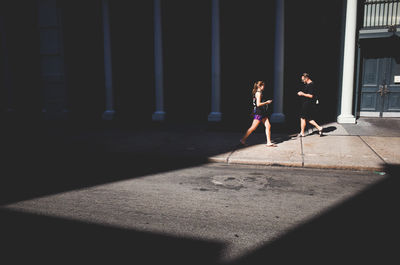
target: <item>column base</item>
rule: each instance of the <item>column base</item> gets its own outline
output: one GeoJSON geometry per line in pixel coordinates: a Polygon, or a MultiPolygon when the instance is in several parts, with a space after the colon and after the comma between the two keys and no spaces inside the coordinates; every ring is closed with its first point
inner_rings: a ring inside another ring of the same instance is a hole
{"type": "Polygon", "coordinates": [[[164,121],[165,119],[165,114],[167,114],[163,111],[157,111],[153,113],[152,118],[153,121],[164,121]]]}
{"type": "Polygon", "coordinates": [[[352,115],[339,115],[337,118],[337,122],[340,123],[350,123],[355,124],[356,122],[356,118],[352,115]]]}
{"type": "Polygon", "coordinates": [[[282,113],[273,113],[270,118],[270,121],[273,123],[284,123],[285,121],[285,115],[282,113]]]}
{"type": "Polygon", "coordinates": [[[105,110],[102,116],[103,121],[104,120],[113,120],[115,115],[115,111],[113,110],[105,110]]]}
{"type": "Polygon", "coordinates": [[[213,122],[220,122],[222,119],[222,113],[220,112],[211,112],[208,116],[208,121],[213,122]]]}
{"type": "Polygon", "coordinates": [[[51,121],[52,120],[56,121],[57,120],[67,120],[69,115],[69,111],[68,109],[64,109],[61,111],[53,111],[55,110],[48,111],[48,109],[44,108],[43,107],[42,111],[44,119],[47,120],[51,121]]]}

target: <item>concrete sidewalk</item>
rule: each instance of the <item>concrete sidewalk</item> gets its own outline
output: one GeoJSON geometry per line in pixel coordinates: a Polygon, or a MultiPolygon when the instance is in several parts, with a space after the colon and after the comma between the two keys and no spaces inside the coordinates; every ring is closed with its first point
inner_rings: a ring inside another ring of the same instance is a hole
{"type": "MultiPolygon", "coordinates": [[[[296,129],[281,129],[276,125],[272,125],[272,139],[278,147],[266,147],[264,131],[261,127],[248,138],[248,146],[240,146],[239,141],[245,131],[231,130],[222,126],[218,129],[208,125],[197,125],[189,126],[183,125],[155,124],[151,126],[140,128],[125,128],[116,126],[90,127],[70,126],[52,127],[44,130],[29,127],[30,133],[26,134],[27,128],[18,128],[10,131],[1,137],[3,152],[17,156],[23,155],[30,160],[39,150],[50,159],[54,156],[63,157],[66,161],[80,154],[94,155],[98,157],[113,157],[113,153],[135,157],[149,163],[178,163],[197,164],[211,162],[216,162],[230,164],[243,164],[300,167],[336,169],[367,170],[380,171],[388,164],[400,164],[400,118],[389,118],[385,119],[373,118],[363,118],[357,120],[357,124],[340,124],[336,123],[322,124],[325,136],[319,137],[316,131],[309,130],[305,137],[299,138],[296,134],[291,135],[296,129]]],[[[132,166],[136,163],[132,157],[132,166]]]]}
{"type": "Polygon", "coordinates": [[[379,171],[383,169],[386,164],[400,164],[400,119],[359,119],[357,124],[347,124],[343,125],[337,123],[323,124],[324,136],[320,137],[316,132],[309,131],[303,139],[283,132],[276,133],[272,130],[272,140],[277,143],[277,147],[265,147],[265,136],[262,130],[254,133],[248,138],[248,146],[239,146],[239,139],[243,136],[243,132],[222,131],[200,128],[156,128],[140,130],[108,130],[92,131],[93,134],[81,134],[75,139],[75,143],[87,145],[89,141],[106,152],[125,152],[139,156],[174,159],[194,159],[198,161],[205,161],[232,164],[243,164],[300,167],[335,169],[368,170],[379,171]]]}
{"type": "MultiPolygon", "coordinates": [[[[249,145],[244,147],[238,147],[231,151],[213,156],[209,157],[210,161],[237,164],[246,164],[267,165],[300,167],[342,169],[363,170],[374,170],[379,171],[387,164],[400,164],[400,137],[399,120],[393,120],[397,123],[391,123],[387,128],[371,123],[369,119],[361,120],[357,125],[342,125],[337,123],[333,123],[324,125],[325,131],[324,136],[320,137],[315,131],[311,132],[305,137],[298,137],[295,135],[272,135],[273,141],[278,144],[278,147],[266,147],[265,143],[255,142],[251,135],[248,141],[249,145]]],[[[253,137],[259,137],[259,135],[253,137]]]]}

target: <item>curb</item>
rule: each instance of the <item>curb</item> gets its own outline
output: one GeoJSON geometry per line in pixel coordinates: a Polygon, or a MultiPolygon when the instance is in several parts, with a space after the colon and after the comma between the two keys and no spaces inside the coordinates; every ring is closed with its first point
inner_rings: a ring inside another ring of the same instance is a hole
{"type": "Polygon", "coordinates": [[[253,161],[247,160],[236,159],[233,161],[227,161],[227,158],[222,158],[208,157],[208,161],[212,163],[220,163],[240,165],[250,165],[280,167],[302,168],[319,169],[347,170],[362,171],[380,171],[384,170],[386,163],[379,167],[373,166],[357,166],[335,165],[311,164],[305,165],[301,163],[295,163],[273,162],[258,161],[252,160],[253,161]]]}

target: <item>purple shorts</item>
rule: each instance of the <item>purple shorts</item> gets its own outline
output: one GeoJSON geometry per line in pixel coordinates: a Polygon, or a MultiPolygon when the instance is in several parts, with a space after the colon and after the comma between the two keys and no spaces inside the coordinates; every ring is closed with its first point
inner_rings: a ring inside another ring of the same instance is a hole
{"type": "Polygon", "coordinates": [[[261,119],[265,118],[261,115],[254,114],[254,119],[261,121],[263,120],[261,119]]]}

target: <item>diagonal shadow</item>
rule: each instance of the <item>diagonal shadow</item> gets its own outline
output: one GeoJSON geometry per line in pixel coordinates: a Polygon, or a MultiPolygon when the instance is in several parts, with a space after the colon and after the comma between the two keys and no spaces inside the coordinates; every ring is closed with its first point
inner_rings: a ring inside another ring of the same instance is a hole
{"type": "Polygon", "coordinates": [[[397,211],[398,207],[400,182],[400,165],[388,165],[385,170],[388,174],[387,178],[372,186],[364,192],[337,206],[320,216],[290,231],[276,240],[238,259],[230,264],[363,264],[367,263],[376,264],[398,264],[400,260],[397,241],[400,235],[400,219],[397,211]]]}
{"type": "MultiPolygon", "coordinates": [[[[105,139],[90,139],[91,136],[86,136],[82,139],[73,136],[67,132],[41,131],[25,133],[24,131],[14,132],[7,135],[1,134],[1,152],[4,159],[0,171],[0,205],[36,197],[117,181],[129,178],[136,178],[151,174],[190,167],[207,163],[207,153],[196,153],[192,155],[182,152],[186,143],[176,142],[182,148],[173,150],[158,150],[163,148],[151,143],[152,139],[144,140],[145,144],[139,147],[135,144],[127,144],[128,148],[122,151],[118,148],[112,148],[116,145],[112,139],[107,144],[105,139]]],[[[230,147],[222,147],[228,151],[230,147]]],[[[131,138],[136,137],[133,132],[131,138]]]]}
{"type": "Polygon", "coordinates": [[[3,165],[1,172],[2,177],[0,181],[0,204],[4,204],[51,194],[117,181],[125,179],[141,177],[146,175],[194,166],[206,163],[206,158],[170,157],[149,153],[137,154],[125,152],[84,152],[80,149],[72,153],[63,153],[53,152],[51,156],[38,156],[32,153],[9,155],[7,164],[3,165]]]}
{"type": "Polygon", "coordinates": [[[108,226],[82,222],[21,212],[1,208],[0,213],[1,223],[0,230],[2,245],[2,259],[7,260],[12,264],[186,264],[218,264],[217,261],[224,246],[222,242],[177,237],[108,226]]]}
{"type": "Polygon", "coordinates": [[[155,173],[168,171],[203,164],[207,162],[206,157],[182,157],[175,155],[167,156],[160,154],[148,152],[135,153],[131,152],[111,152],[96,150],[96,146],[77,147],[71,146],[68,148],[60,148],[60,145],[55,145],[57,150],[46,148],[44,154],[28,151],[7,154],[7,162],[1,167],[0,194],[0,204],[4,204],[36,197],[107,183],[121,180],[129,178],[135,178],[155,173]]]}

